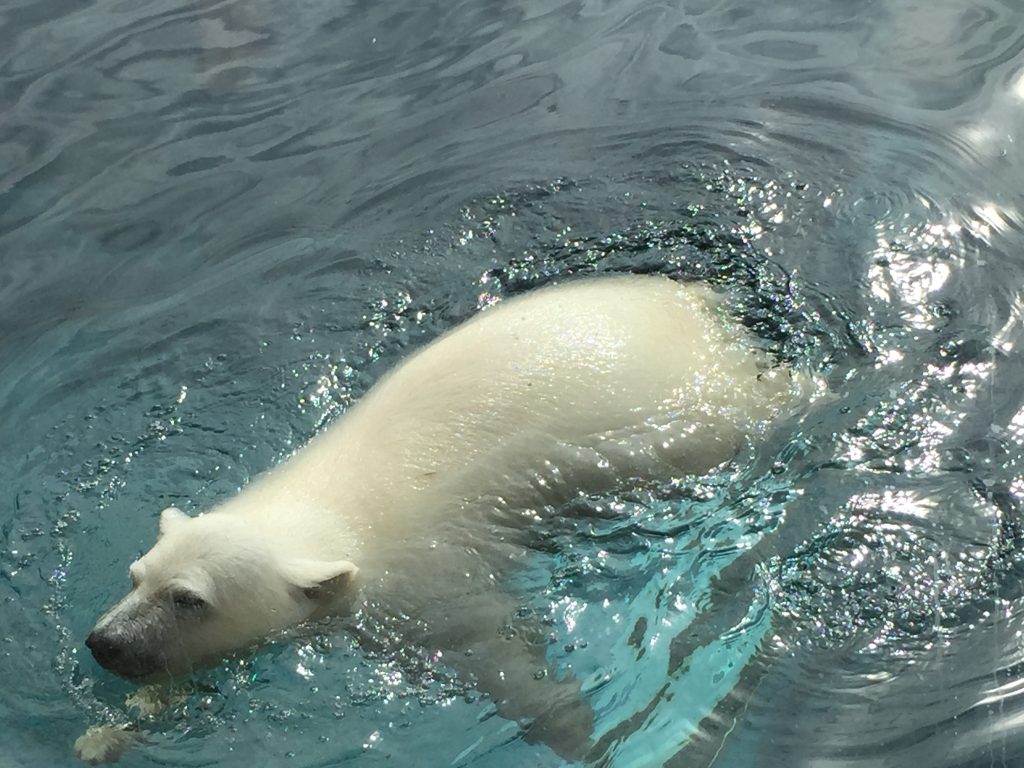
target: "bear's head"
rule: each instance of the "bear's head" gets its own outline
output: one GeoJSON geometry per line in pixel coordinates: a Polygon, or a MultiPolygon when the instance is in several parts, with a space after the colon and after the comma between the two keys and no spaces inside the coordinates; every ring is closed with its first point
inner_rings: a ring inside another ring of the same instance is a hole
{"type": "Polygon", "coordinates": [[[172,506],[161,513],[158,539],[153,548],[129,567],[133,589],[100,618],[86,642],[98,662],[112,672],[132,680],[185,673],[198,664],[252,644],[275,632],[329,611],[341,600],[358,569],[346,560],[325,561],[283,556],[265,536],[236,514],[216,513],[190,517],[172,506]]]}

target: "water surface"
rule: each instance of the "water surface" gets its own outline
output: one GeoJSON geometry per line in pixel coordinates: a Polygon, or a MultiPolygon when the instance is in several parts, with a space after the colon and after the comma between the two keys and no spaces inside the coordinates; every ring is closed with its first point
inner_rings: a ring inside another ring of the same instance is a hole
{"type": "Polygon", "coordinates": [[[609,271],[660,271],[709,280],[732,295],[738,315],[781,355],[827,379],[834,397],[776,426],[721,473],[668,488],[630,490],[553,515],[538,529],[531,564],[513,587],[551,636],[551,667],[576,674],[596,712],[600,759],[612,766],[1013,766],[1024,760],[1021,720],[1024,409],[1020,392],[1024,271],[1019,148],[1024,122],[1024,12],[1013,3],[978,0],[579,2],[68,2],[8,0],[0,19],[0,488],[0,676],[5,765],[72,765],[71,743],[90,723],[137,721],[146,738],[123,765],[559,765],[420,650],[405,648],[381,625],[377,651],[357,647],[343,625],[314,627],[202,674],[167,713],[141,718],[124,705],[130,688],[96,667],[81,642],[99,611],[127,586],[126,564],[152,543],[161,507],[208,508],[304,442],[406,354],[490,302],[558,277],[609,271]]]}

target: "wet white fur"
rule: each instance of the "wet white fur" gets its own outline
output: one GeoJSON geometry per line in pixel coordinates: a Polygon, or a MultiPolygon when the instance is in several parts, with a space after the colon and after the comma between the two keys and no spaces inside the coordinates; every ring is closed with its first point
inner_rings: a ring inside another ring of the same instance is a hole
{"type": "Polygon", "coordinates": [[[606,489],[625,477],[657,478],[705,472],[733,456],[739,444],[793,398],[794,382],[787,369],[773,367],[728,316],[708,287],[649,276],[623,276],[567,283],[512,299],[480,314],[409,358],[370,390],[356,406],[287,461],[266,474],[216,511],[242,520],[246,532],[266,535],[279,555],[327,560],[342,558],[368,568],[380,543],[412,526],[428,525],[469,504],[494,503],[507,508],[529,507],[576,492],[606,489]]]}

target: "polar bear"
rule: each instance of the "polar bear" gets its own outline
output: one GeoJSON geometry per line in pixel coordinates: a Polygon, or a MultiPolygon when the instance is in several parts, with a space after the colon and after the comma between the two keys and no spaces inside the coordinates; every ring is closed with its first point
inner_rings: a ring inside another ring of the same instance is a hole
{"type": "Polygon", "coordinates": [[[590,709],[578,694],[578,684],[537,673],[544,668],[544,649],[525,632],[512,641],[500,632],[518,605],[499,583],[523,555],[515,535],[543,510],[579,494],[609,491],[621,483],[702,474],[732,458],[744,440],[799,397],[798,377],[776,364],[730,318],[711,289],[658,276],[632,275],[583,279],[547,287],[499,303],[431,343],[393,370],[336,422],[285,461],[212,510],[193,517],[173,508],[162,511],[156,545],[129,567],[133,589],[100,618],[86,641],[100,665],[132,681],[178,674],[310,618],[344,610],[345,602],[366,593],[408,615],[423,617],[421,642],[458,652],[451,655],[508,718],[528,720],[527,738],[547,743],[565,756],[579,756],[589,740],[590,709]]]}

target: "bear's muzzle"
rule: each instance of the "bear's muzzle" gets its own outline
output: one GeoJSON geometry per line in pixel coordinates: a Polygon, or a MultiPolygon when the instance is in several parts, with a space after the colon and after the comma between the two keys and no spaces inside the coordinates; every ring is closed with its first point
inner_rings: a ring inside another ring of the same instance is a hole
{"type": "Polygon", "coordinates": [[[93,630],[88,636],[85,643],[92,653],[96,661],[104,668],[124,678],[135,681],[150,677],[162,671],[165,665],[155,656],[138,652],[137,648],[120,633],[104,630],[93,630]]]}

